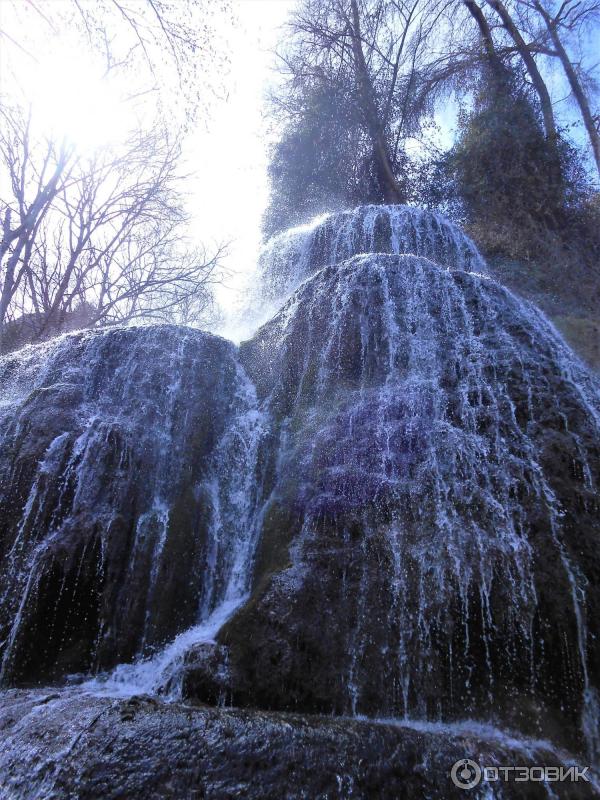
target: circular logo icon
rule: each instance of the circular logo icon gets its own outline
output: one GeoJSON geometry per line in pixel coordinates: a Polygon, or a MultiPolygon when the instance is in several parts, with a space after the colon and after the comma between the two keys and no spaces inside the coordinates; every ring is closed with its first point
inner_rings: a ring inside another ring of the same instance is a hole
{"type": "Polygon", "coordinates": [[[470,789],[478,785],[481,779],[482,771],[477,763],[470,759],[461,759],[453,764],[451,771],[451,778],[453,783],[458,787],[462,789],[470,789]]]}

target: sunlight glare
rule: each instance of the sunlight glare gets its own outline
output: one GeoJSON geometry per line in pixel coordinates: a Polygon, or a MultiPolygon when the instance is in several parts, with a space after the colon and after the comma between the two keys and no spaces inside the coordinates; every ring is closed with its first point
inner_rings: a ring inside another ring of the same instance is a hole
{"type": "Polygon", "coordinates": [[[64,47],[45,58],[32,69],[32,90],[30,96],[37,124],[45,134],[69,139],[81,153],[123,140],[135,124],[135,115],[132,102],[127,102],[126,95],[114,76],[106,75],[102,65],[93,59],[91,54],[64,47]]]}

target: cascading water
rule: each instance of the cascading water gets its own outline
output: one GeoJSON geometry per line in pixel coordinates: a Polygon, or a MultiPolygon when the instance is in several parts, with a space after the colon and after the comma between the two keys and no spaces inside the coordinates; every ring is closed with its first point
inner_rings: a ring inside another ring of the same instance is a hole
{"type": "Polygon", "coordinates": [[[4,457],[2,462],[3,588],[0,611],[3,628],[2,677],[5,682],[60,664],[63,669],[98,669],[154,650],[179,631],[207,616],[223,601],[232,605],[248,591],[245,567],[251,561],[250,513],[256,451],[261,422],[252,388],[228,343],[205,334],[165,326],[69,336],[1,360],[4,386],[0,432],[4,457]],[[30,636],[35,630],[43,652],[34,651],[30,636]]]}
{"type": "Polygon", "coordinates": [[[471,241],[441,216],[411,208],[367,206],[317,221],[271,240],[262,254],[260,268],[269,298],[292,294],[276,316],[239,348],[208,334],[165,326],[76,334],[0,359],[0,558],[3,592],[0,602],[2,677],[5,685],[84,674],[78,692],[115,696],[149,693],[170,699],[227,697],[250,707],[395,719],[400,724],[456,733],[500,724],[598,759],[600,646],[600,599],[595,580],[599,567],[600,389],[541,314],[487,277],[484,262],[471,241]],[[201,644],[199,658],[186,658],[201,644]]]}
{"type": "Polygon", "coordinates": [[[587,739],[590,753],[596,752],[598,718],[589,665],[598,662],[590,564],[596,559],[600,422],[598,387],[539,312],[487,278],[449,270],[422,258],[368,255],[324,269],[305,282],[282,312],[241,351],[274,416],[295,432],[283,452],[283,478],[273,492],[279,503],[297,511],[287,531],[295,562],[283,572],[298,587],[291,593],[283,577],[273,580],[262,601],[289,620],[293,603],[304,611],[285,631],[274,630],[257,603],[239,626],[257,625],[246,636],[258,638],[247,657],[265,681],[256,694],[273,698],[279,689],[255,663],[272,656],[271,636],[277,636],[277,650],[289,650],[291,641],[302,640],[282,681],[303,687],[302,703],[315,708],[427,718],[478,717],[503,718],[516,725],[558,725],[557,712],[587,739]],[[340,616],[349,621],[343,637],[335,630],[340,616]],[[335,608],[328,628],[321,609],[335,608]],[[265,376],[263,353],[269,353],[269,370],[265,376]],[[335,553],[335,569],[323,565],[335,553]]]}
{"type": "Polygon", "coordinates": [[[255,389],[239,363],[237,369],[237,390],[233,398],[229,424],[218,443],[207,472],[206,491],[210,501],[210,519],[207,538],[208,548],[203,579],[203,589],[198,608],[196,624],[182,633],[152,657],[139,659],[130,664],[121,664],[109,673],[98,676],[83,685],[91,691],[112,696],[130,696],[142,693],[158,693],[171,700],[180,698],[183,661],[190,648],[201,643],[213,643],[218,630],[249,597],[251,573],[257,531],[256,514],[260,491],[260,478],[257,461],[265,420],[258,407],[255,389]]]}
{"type": "Polygon", "coordinates": [[[344,212],[317,217],[311,222],[275,236],[267,242],[259,258],[259,269],[262,280],[260,286],[261,298],[284,298],[304,280],[323,266],[337,264],[356,254],[365,253],[408,253],[425,257],[449,268],[486,273],[485,262],[472,241],[459,229],[438,213],[404,205],[368,205],[344,212]]]}

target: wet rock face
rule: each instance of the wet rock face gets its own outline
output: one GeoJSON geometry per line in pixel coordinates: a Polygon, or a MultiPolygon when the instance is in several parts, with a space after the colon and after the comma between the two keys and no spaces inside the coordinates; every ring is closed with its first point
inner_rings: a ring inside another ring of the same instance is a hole
{"type": "MultiPolygon", "coordinates": [[[[0,668],[3,685],[22,685],[120,665],[101,690],[145,692],[269,710],[451,721],[468,718],[492,720],[595,758],[600,754],[600,506],[600,389],[537,310],[477,273],[478,257],[467,239],[437,218],[411,209],[362,209],[337,219],[343,233],[337,242],[330,222],[314,229],[306,261],[288,261],[288,278],[305,280],[275,317],[239,349],[219,338],[169,325],[76,334],[0,359],[0,668]],[[410,247],[422,255],[369,254],[326,265],[365,247],[397,250],[410,247]]],[[[244,715],[230,737],[215,711],[214,757],[195,749],[196,727],[183,747],[173,787],[195,786],[185,759],[198,758],[227,787],[228,758],[240,759],[239,785],[254,787],[245,763],[258,764],[267,786],[288,786],[280,770],[256,753],[283,752],[285,735],[295,740],[311,797],[331,790],[307,776],[320,751],[331,765],[333,736],[347,736],[348,759],[396,751],[379,727],[362,751],[347,719],[326,728],[297,717],[289,729],[271,715],[244,715]],[[222,744],[241,733],[243,744],[222,744]]],[[[142,715],[149,729],[167,719],[175,741],[189,711],[142,715]]],[[[112,708],[89,696],[74,713],[108,715],[112,708]]],[[[430,760],[432,751],[406,734],[401,748],[430,760]]],[[[126,727],[119,759],[144,759],[143,750],[128,750],[132,731],[126,727]]],[[[131,779],[162,770],[154,756],[131,779]]],[[[357,787],[366,773],[343,767],[357,787]]],[[[163,745],[152,732],[147,753],[163,745]]],[[[79,780],[72,764],[63,780],[79,780]]]]}
{"type": "Polygon", "coordinates": [[[580,747],[598,723],[595,689],[600,672],[599,539],[600,419],[597,387],[538,313],[492,281],[410,256],[363,256],[323,270],[302,286],[279,315],[242,348],[242,360],[268,407],[278,434],[256,564],[254,597],[222,631],[219,642],[228,645],[234,702],[284,709],[450,719],[484,715],[580,747]]]}
{"type": "Polygon", "coordinates": [[[289,295],[301,282],[324,266],[337,264],[357,254],[372,253],[414,254],[425,257],[449,268],[486,273],[485,263],[471,239],[439,213],[409,206],[397,205],[369,205],[317,218],[311,223],[281,233],[267,242],[260,256],[261,290],[266,297],[280,298],[289,295]]]}
{"type": "MultiPolygon", "coordinates": [[[[145,697],[119,701],[67,693],[9,692],[3,697],[0,706],[0,731],[4,745],[0,753],[0,792],[13,800],[59,800],[76,796],[80,800],[116,800],[120,798],[203,798],[215,800],[239,797],[261,800],[320,798],[366,800],[370,798],[448,800],[465,798],[465,790],[455,787],[450,778],[451,767],[458,759],[471,758],[481,765],[561,765],[565,762],[544,743],[520,743],[478,728],[453,731],[443,726],[417,726],[370,723],[365,721],[286,715],[252,711],[197,708],[162,704],[145,697]]],[[[584,800],[598,796],[589,782],[554,784],[550,789],[541,783],[481,784],[467,794],[472,798],[542,799],[547,797],[584,800]]]]}
{"type": "Polygon", "coordinates": [[[4,682],[39,681],[72,672],[111,666],[169,638],[195,622],[212,576],[209,566],[211,504],[208,487],[213,454],[233,412],[239,382],[234,347],[223,340],[198,332],[164,326],[72,335],[0,360],[1,399],[0,418],[0,526],[2,678],[4,682]]]}

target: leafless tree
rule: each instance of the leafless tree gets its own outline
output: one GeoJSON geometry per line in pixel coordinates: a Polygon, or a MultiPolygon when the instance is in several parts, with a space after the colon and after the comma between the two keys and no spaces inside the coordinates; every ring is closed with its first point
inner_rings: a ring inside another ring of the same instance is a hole
{"type": "Polygon", "coordinates": [[[546,135],[551,142],[556,141],[558,134],[554,105],[540,61],[551,59],[560,60],[574,98],[579,108],[596,162],[600,169],[600,137],[598,116],[592,108],[591,96],[597,85],[594,75],[569,53],[568,41],[577,39],[600,22],[600,2],[596,0],[562,0],[556,3],[549,0],[463,0],[461,5],[475,25],[469,25],[457,4],[453,10],[452,17],[446,17],[441,35],[442,45],[420,72],[419,90],[421,95],[434,97],[453,89],[459,92],[469,85],[468,79],[486,63],[497,74],[501,73],[505,65],[521,63],[537,97],[546,135]],[[477,47],[473,39],[475,31],[482,47],[477,47]]]}
{"type": "Polygon", "coordinates": [[[5,191],[0,200],[4,229],[0,246],[0,326],[27,315],[38,339],[63,328],[67,316],[85,306],[87,324],[124,322],[135,319],[161,319],[175,316],[178,308],[185,308],[188,321],[192,307],[198,320],[210,309],[212,284],[221,279],[221,249],[209,256],[200,248],[190,246],[185,235],[187,218],[180,204],[179,141],[171,141],[163,128],[132,132],[125,147],[103,147],[87,158],[76,155],[72,148],[43,137],[39,141],[32,132],[31,113],[5,106],[0,131],[0,165],[5,191]]]}
{"type": "Polygon", "coordinates": [[[7,195],[0,203],[2,218],[2,237],[0,241],[0,325],[6,320],[11,304],[24,280],[28,264],[31,258],[34,242],[44,219],[56,198],[70,184],[76,160],[73,147],[64,142],[57,143],[47,138],[37,144],[36,156],[32,156],[31,110],[23,114],[19,109],[5,105],[0,112],[0,152],[7,195]]]}
{"type": "Polygon", "coordinates": [[[558,59],[563,67],[574,99],[579,109],[591,146],[593,155],[600,174],[600,136],[598,118],[592,109],[591,94],[586,88],[597,89],[595,78],[569,52],[567,40],[580,38],[581,34],[600,22],[600,3],[596,0],[562,0],[556,3],[549,0],[485,0],[485,4],[473,0],[463,0],[480,30],[488,58],[496,58],[496,65],[503,59],[511,59],[516,55],[521,59],[538,99],[547,137],[554,141],[558,135],[553,102],[547,84],[537,59],[558,59]],[[502,25],[500,29],[484,13],[482,5],[486,5],[502,25]]]}
{"type": "Polygon", "coordinates": [[[595,81],[568,52],[566,40],[575,36],[583,30],[600,22],[600,2],[589,0],[565,0],[559,3],[542,2],[541,0],[519,0],[518,4],[520,9],[524,8],[534,13],[523,17],[524,21],[529,24],[531,34],[535,42],[547,42],[545,50],[546,55],[557,58],[560,62],[566,76],[574,99],[579,109],[590,144],[599,174],[600,174],[600,140],[599,119],[592,110],[590,97],[586,89],[586,84],[594,86],[595,81]],[[542,25],[535,27],[538,20],[542,20],[542,25]]]}
{"type": "Polygon", "coordinates": [[[289,25],[293,43],[281,54],[285,73],[289,80],[289,92],[283,103],[287,112],[293,105],[294,92],[308,83],[328,83],[345,86],[346,93],[357,110],[371,143],[373,160],[384,200],[388,202],[402,202],[406,195],[397,174],[397,161],[401,144],[410,131],[414,116],[411,100],[429,39],[444,11],[452,5],[448,0],[304,0],[289,25]]]}
{"type": "Polygon", "coordinates": [[[552,102],[548,88],[533,54],[528,46],[522,32],[511,14],[507,5],[500,0],[486,0],[487,4],[498,14],[506,31],[514,43],[516,49],[526,68],[536,93],[538,97],[542,114],[546,136],[550,139],[555,139],[557,134],[556,124],[552,102]]]}
{"type": "Polygon", "coordinates": [[[224,72],[227,60],[224,49],[220,44],[216,17],[231,14],[231,0],[68,0],[50,4],[45,0],[2,0],[3,6],[11,6],[14,14],[0,14],[0,42],[27,55],[34,62],[38,60],[33,35],[35,29],[41,38],[54,38],[66,32],[77,35],[85,48],[94,50],[102,59],[107,73],[117,69],[128,73],[132,86],[132,96],[153,94],[159,100],[171,100],[174,95],[188,120],[193,118],[198,106],[205,110],[210,103],[210,97],[220,86],[219,78],[224,72]],[[16,24],[16,29],[7,24],[7,19],[16,24]]]}

